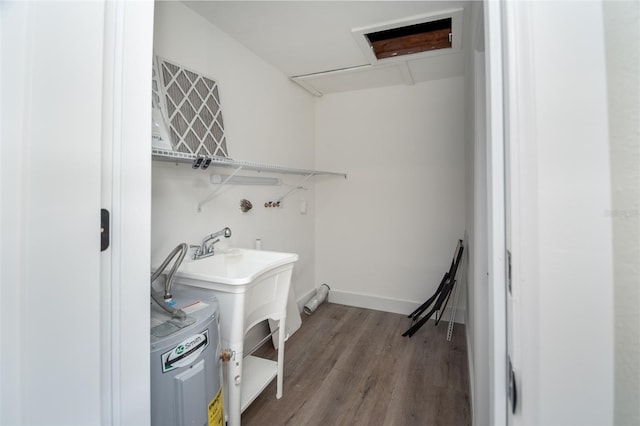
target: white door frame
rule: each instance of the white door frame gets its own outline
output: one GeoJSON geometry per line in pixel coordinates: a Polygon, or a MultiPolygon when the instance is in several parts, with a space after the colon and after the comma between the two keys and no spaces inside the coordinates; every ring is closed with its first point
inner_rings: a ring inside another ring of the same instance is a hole
{"type": "MultiPolygon", "coordinates": [[[[508,298],[506,348],[513,363],[518,390],[518,405],[513,416],[510,412],[505,419],[508,424],[613,424],[613,280],[611,256],[611,222],[606,213],[610,207],[610,182],[605,63],[602,6],[599,2],[570,3],[516,2],[487,2],[495,14],[488,31],[496,36],[494,47],[501,50],[501,70],[496,66],[493,71],[501,74],[504,104],[501,139],[504,143],[503,186],[507,191],[504,199],[505,247],[512,250],[512,291],[508,298]],[[548,29],[560,27],[563,31],[559,37],[548,29]],[[498,37],[496,22],[501,22],[502,37],[498,37]]],[[[498,332],[496,316],[502,317],[504,309],[494,309],[494,331],[498,332]]],[[[496,183],[500,177],[495,163],[491,173],[496,183]]],[[[495,200],[491,200],[494,218],[498,216],[495,200]]],[[[494,270],[500,265],[493,251],[494,270]]],[[[498,119],[491,116],[492,128],[498,119]]]]}
{"type": "Polygon", "coordinates": [[[120,0],[105,2],[105,43],[104,66],[102,206],[111,212],[111,247],[103,254],[101,266],[101,349],[104,356],[101,365],[101,416],[103,424],[136,425],[150,423],[149,323],[149,285],[151,206],[151,71],[153,44],[153,1],[134,2],[120,0]]]}
{"type": "Polygon", "coordinates": [[[538,231],[537,220],[537,198],[535,194],[537,171],[533,99],[535,99],[534,80],[532,73],[532,49],[529,22],[529,5],[524,2],[514,7],[504,6],[503,11],[505,114],[506,208],[506,247],[512,253],[511,266],[511,291],[507,291],[507,354],[513,366],[517,388],[518,401],[515,414],[509,405],[507,409],[507,423],[514,425],[535,422],[539,406],[537,394],[537,379],[539,371],[536,352],[524,348],[537,348],[537,322],[532,320],[540,315],[537,303],[537,288],[533,285],[522,286],[524,275],[528,283],[536,283],[538,279],[536,236],[538,231]]]}
{"type": "Polygon", "coordinates": [[[506,307],[505,264],[505,184],[504,137],[502,29],[502,2],[487,1],[484,8],[485,20],[485,61],[487,81],[486,97],[487,101],[487,150],[488,229],[489,287],[489,315],[490,425],[506,424],[507,395],[506,388],[506,307]]]}

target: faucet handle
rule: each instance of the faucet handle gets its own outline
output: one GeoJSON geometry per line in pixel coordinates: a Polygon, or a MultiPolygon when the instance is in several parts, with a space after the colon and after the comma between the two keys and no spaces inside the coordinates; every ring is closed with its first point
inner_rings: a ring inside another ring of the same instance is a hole
{"type": "Polygon", "coordinates": [[[189,249],[195,249],[193,252],[192,256],[191,254],[191,259],[194,260],[198,259],[198,257],[202,255],[202,247],[199,245],[195,245],[191,244],[190,246],[189,244],[189,249]]]}
{"type": "Polygon", "coordinates": [[[207,251],[207,253],[213,253],[214,251],[214,245],[220,241],[219,237],[209,244],[207,251]]]}

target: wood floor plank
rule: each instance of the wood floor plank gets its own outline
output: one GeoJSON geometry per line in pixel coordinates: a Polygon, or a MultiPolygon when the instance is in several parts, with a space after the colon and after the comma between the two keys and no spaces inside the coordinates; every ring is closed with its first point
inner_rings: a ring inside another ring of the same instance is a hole
{"type": "MultiPolygon", "coordinates": [[[[446,341],[446,324],[442,323],[436,327],[432,321],[428,322],[411,339],[400,335],[410,326],[410,320],[400,315],[333,304],[323,303],[313,315],[304,318],[301,328],[287,341],[285,353],[284,384],[283,399],[275,399],[275,383],[271,383],[242,415],[242,426],[303,425],[307,426],[366,425],[469,425],[470,418],[466,342],[463,325],[456,324],[452,341],[446,341]]],[[[272,346],[266,345],[255,354],[275,360],[276,353],[272,346]]]]}

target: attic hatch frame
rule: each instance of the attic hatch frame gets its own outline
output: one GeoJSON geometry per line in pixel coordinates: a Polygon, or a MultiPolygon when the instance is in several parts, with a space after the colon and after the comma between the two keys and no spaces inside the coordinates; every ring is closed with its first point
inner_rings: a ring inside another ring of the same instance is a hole
{"type": "Polygon", "coordinates": [[[435,13],[417,15],[410,17],[358,28],[352,29],[352,34],[361,50],[371,65],[379,65],[393,63],[404,62],[427,57],[445,54],[460,52],[462,47],[463,8],[458,8],[435,13]],[[407,31],[411,32],[410,28],[429,27],[431,24],[437,27],[436,22],[450,19],[451,25],[451,32],[450,47],[430,49],[419,51],[421,49],[412,49],[411,53],[401,53],[391,56],[378,58],[370,37],[376,39],[381,35],[386,33],[407,31]],[[415,54],[412,50],[416,50],[415,54]]]}
{"type": "Polygon", "coordinates": [[[365,34],[373,49],[375,55],[377,59],[384,59],[389,57],[413,54],[428,51],[439,49],[450,48],[452,43],[452,18],[447,18],[406,26],[365,34]]]}

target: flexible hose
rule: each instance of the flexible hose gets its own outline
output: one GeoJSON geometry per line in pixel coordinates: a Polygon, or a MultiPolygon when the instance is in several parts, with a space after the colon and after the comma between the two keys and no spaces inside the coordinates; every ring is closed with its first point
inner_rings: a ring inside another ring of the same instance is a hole
{"type": "Polygon", "coordinates": [[[185,256],[188,251],[188,247],[186,243],[181,243],[172,250],[172,251],[162,263],[160,267],[152,274],[151,279],[151,284],[163,273],[167,266],[170,261],[179,253],[178,259],[174,262],[165,282],[165,293],[164,295],[165,299],[171,298],[171,289],[174,275],[177,270],[182,262],[185,256]]]}
{"type": "Polygon", "coordinates": [[[151,291],[151,297],[161,308],[167,312],[173,316],[171,317],[181,320],[185,320],[187,316],[185,312],[180,309],[173,308],[166,303],[152,288],[151,291]]]}
{"type": "Polygon", "coordinates": [[[185,319],[186,315],[182,310],[171,307],[165,301],[172,299],[171,291],[174,275],[181,264],[185,256],[188,251],[188,247],[186,243],[181,243],[173,249],[169,255],[165,259],[160,266],[151,276],[150,284],[152,284],[164,271],[171,260],[178,256],[174,262],[167,276],[164,287],[164,300],[162,300],[151,287],[151,297],[158,305],[173,316],[181,320],[185,319]]]}

